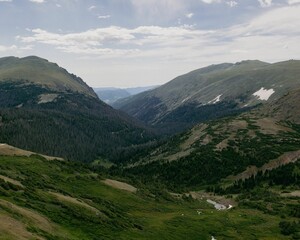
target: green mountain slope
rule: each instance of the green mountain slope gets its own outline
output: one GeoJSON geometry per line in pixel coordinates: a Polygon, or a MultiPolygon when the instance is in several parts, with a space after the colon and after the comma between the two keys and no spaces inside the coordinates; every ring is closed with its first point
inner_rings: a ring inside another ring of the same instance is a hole
{"type": "Polygon", "coordinates": [[[162,191],[150,192],[145,186],[139,185],[136,193],[129,192],[108,186],[103,181],[105,176],[100,172],[93,172],[84,165],[72,162],[54,160],[50,161],[34,154],[30,157],[14,157],[0,156],[0,238],[12,240],[29,239],[54,239],[58,240],[95,239],[195,239],[242,239],[290,239],[297,236],[296,225],[296,217],[288,212],[296,206],[292,197],[279,197],[282,204],[281,214],[285,214],[288,220],[283,221],[280,217],[279,213],[273,214],[244,205],[239,206],[235,205],[232,209],[221,211],[215,209],[205,199],[214,197],[206,195],[204,199],[194,200],[190,197],[176,198],[162,191]],[[288,232],[283,232],[284,226],[294,228],[288,232]]]}
{"type": "Polygon", "coordinates": [[[70,74],[55,64],[36,57],[29,57],[24,59],[8,58],[1,59],[0,82],[0,141],[11,145],[45,154],[63,157],[68,159],[84,161],[91,161],[97,158],[107,158],[116,160],[125,155],[125,151],[129,151],[132,145],[146,143],[153,138],[152,134],[136,121],[126,115],[115,110],[98,99],[94,92],[80,79],[70,74]]]}
{"type": "Polygon", "coordinates": [[[234,64],[227,63],[199,69],[178,77],[164,85],[153,90],[126,99],[113,105],[118,108],[139,119],[163,131],[172,132],[188,128],[197,123],[248,110],[258,104],[278,99],[290,90],[300,86],[300,61],[294,61],[289,61],[272,64],[256,61],[245,61],[234,64]]]}
{"type": "Polygon", "coordinates": [[[235,180],[239,180],[256,175],[258,171],[271,170],[288,163],[294,164],[300,157],[300,124],[298,112],[300,89],[290,92],[278,100],[262,106],[249,112],[234,116],[228,117],[198,125],[187,132],[174,137],[165,144],[146,153],[139,161],[129,163],[125,172],[139,177],[144,181],[159,181],[167,184],[169,188],[180,187],[190,189],[204,188],[211,185],[218,185],[222,182],[227,183],[223,187],[227,184],[233,184],[235,180]],[[241,178],[233,178],[229,176],[242,176],[241,178]]]}
{"type": "Polygon", "coordinates": [[[69,91],[76,92],[84,94],[88,96],[97,97],[93,90],[81,79],[73,74],[68,73],[66,70],[58,66],[57,64],[49,62],[48,60],[33,56],[28,57],[21,58],[13,57],[8,57],[0,58],[0,81],[2,82],[7,80],[17,82],[21,80],[34,84],[48,88],[58,91],[69,91]]]}

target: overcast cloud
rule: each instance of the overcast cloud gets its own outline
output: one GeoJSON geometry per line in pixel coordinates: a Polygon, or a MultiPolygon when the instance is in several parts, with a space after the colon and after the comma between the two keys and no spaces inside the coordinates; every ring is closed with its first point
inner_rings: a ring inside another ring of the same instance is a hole
{"type": "Polygon", "coordinates": [[[294,0],[238,0],[234,1],[224,0],[97,0],[48,0],[30,0],[20,3],[16,0],[0,0],[0,26],[2,34],[0,40],[0,56],[14,55],[19,56],[36,55],[56,62],[70,71],[80,76],[89,84],[95,87],[106,86],[126,87],[159,84],[165,83],[180,74],[211,64],[225,62],[235,62],[247,59],[256,59],[271,62],[300,58],[300,0],[294,0]]]}

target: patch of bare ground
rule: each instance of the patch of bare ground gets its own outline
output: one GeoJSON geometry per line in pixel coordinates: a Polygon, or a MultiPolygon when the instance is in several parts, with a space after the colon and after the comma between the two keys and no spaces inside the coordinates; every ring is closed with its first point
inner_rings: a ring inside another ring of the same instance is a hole
{"type": "Polygon", "coordinates": [[[105,215],[96,208],[88,204],[82,200],[80,199],[74,198],[70,196],[69,196],[54,192],[48,192],[52,195],[53,195],[60,201],[68,202],[74,204],[78,205],[89,210],[97,215],[101,216],[102,217],[106,217],[105,215]]]}
{"type": "MultiPolygon", "coordinates": [[[[165,159],[169,161],[173,161],[178,160],[191,154],[191,153],[194,149],[192,147],[193,144],[206,134],[206,132],[204,131],[207,127],[207,124],[199,124],[198,126],[194,127],[191,131],[190,136],[179,146],[180,150],[177,152],[166,157],[164,157],[165,159]]],[[[206,135],[201,144],[205,145],[209,143],[212,139],[212,137],[208,135],[206,135]]]]}
{"type": "MultiPolygon", "coordinates": [[[[14,147],[7,144],[2,143],[1,145],[0,143],[0,155],[9,156],[26,156],[28,157],[36,153],[29,151],[14,147]]],[[[49,156],[40,154],[37,154],[43,157],[48,160],[63,160],[62,158],[49,156]]]]}
{"type": "MultiPolygon", "coordinates": [[[[26,225],[19,221],[9,216],[0,213],[0,235],[4,236],[8,239],[17,240],[25,240],[30,239],[34,240],[36,239],[40,240],[45,239],[31,233],[26,229],[26,225]]],[[[1,240],[1,236],[0,237],[1,240]]]]}
{"type": "Polygon", "coordinates": [[[126,183],[115,180],[109,179],[104,179],[106,180],[101,181],[105,184],[114,188],[123,190],[134,193],[137,191],[137,190],[138,189],[133,186],[126,183]]]}
{"type": "Polygon", "coordinates": [[[217,151],[221,151],[226,148],[228,147],[228,142],[231,140],[235,140],[238,130],[242,130],[247,129],[248,125],[248,123],[244,120],[234,120],[230,122],[229,122],[227,126],[223,129],[220,130],[220,134],[222,134],[221,132],[229,132],[231,133],[230,136],[224,139],[216,145],[216,149],[217,151]]]}
{"type": "Polygon", "coordinates": [[[281,196],[286,197],[300,197],[300,190],[295,190],[297,191],[293,191],[289,193],[281,193],[281,196]]]}
{"type": "Polygon", "coordinates": [[[230,136],[230,137],[223,140],[216,145],[216,150],[218,151],[222,151],[222,150],[227,148],[228,146],[229,139],[230,140],[234,140],[234,134],[233,134],[231,135],[230,136]]]}
{"type": "Polygon", "coordinates": [[[255,166],[249,166],[246,170],[241,173],[236,175],[237,176],[230,176],[226,178],[233,181],[234,181],[247,179],[251,177],[256,175],[259,171],[262,171],[263,173],[268,170],[272,170],[284,165],[295,162],[299,159],[300,159],[300,150],[296,151],[294,151],[285,153],[276,159],[274,159],[263,165],[262,167],[258,168],[255,166]]]}
{"type": "Polygon", "coordinates": [[[0,174],[0,179],[2,179],[6,182],[8,182],[23,188],[25,187],[18,181],[8,177],[1,175],[0,174]]]}
{"type": "Polygon", "coordinates": [[[240,129],[247,129],[248,125],[247,121],[243,120],[234,120],[230,122],[228,126],[229,128],[230,129],[234,131],[236,131],[240,129]]]}
{"type": "Polygon", "coordinates": [[[180,151],[174,154],[167,156],[166,160],[167,159],[169,161],[173,161],[178,160],[189,155],[190,155],[190,153],[195,149],[188,149],[186,150],[180,151]]]}
{"type": "Polygon", "coordinates": [[[230,198],[227,198],[223,196],[218,195],[214,195],[213,193],[204,192],[200,192],[192,191],[192,192],[187,193],[191,195],[193,199],[200,200],[206,200],[210,199],[227,207],[230,205],[233,206],[237,206],[237,204],[234,199],[230,198]]]}
{"type": "Polygon", "coordinates": [[[224,205],[225,207],[230,209],[232,207],[237,206],[237,205],[236,201],[232,198],[227,198],[223,196],[217,195],[212,194],[214,193],[210,193],[202,191],[192,191],[190,192],[181,194],[177,193],[169,193],[173,198],[180,199],[184,196],[190,196],[194,199],[196,200],[203,201],[212,200],[219,204],[224,205]]]}
{"type": "Polygon", "coordinates": [[[293,130],[287,127],[280,125],[273,120],[275,119],[269,118],[263,118],[261,119],[257,119],[255,125],[259,127],[260,127],[260,132],[264,134],[274,135],[279,134],[277,133],[281,131],[286,132],[292,132],[293,130]]]}
{"type": "Polygon", "coordinates": [[[192,145],[194,143],[202,137],[206,132],[204,131],[207,127],[209,125],[205,124],[199,124],[199,125],[195,127],[191,130],[191,134],[190,135],[180,146],[180,148],[184,150],[189,149],[192,145]]]}
{"type": "Polygon", "coordinates": [[[54,228],[51,222],[45,217],[36,212],[33,211],[16,205],[10,202],[0,199],[0,205],[11,210],[20,214],[26,218],[35,226],[41,229],[46,232],[50,232],[50,233],[54,231],[54,228]]]}
{"type": "Polygon", "coordinates": [[[56,100],[59,95],[57,94],[42,94],[40,95],[39,96],[39,100],[38,104],[40,104],[52,102],[56,100]]]}

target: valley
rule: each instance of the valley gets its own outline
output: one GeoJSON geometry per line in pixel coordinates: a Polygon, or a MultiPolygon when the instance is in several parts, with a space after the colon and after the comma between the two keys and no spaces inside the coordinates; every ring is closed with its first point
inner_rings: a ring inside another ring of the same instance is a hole
{"type": "Polygon", "coordinates": [[[300,99],[299,61],[289,61],[272,64],[258,61],[245,61],[233,64],[214,65],[183,75],[160,87],[133,96],[128,100],[122,100],[124,112],[114,109],[100,100],[92,89],[79,78],[47,60],[36,57],[20,58],[0,58],[0,239],[155,239],[300,239],[300,201],[299,197],[300,177],[300,116],[298,107],[300,99]]]}

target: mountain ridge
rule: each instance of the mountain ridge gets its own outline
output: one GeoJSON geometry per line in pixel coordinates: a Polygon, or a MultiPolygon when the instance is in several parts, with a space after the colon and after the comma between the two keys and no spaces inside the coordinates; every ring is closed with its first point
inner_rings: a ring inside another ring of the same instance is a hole
{"type": "Polygon", "coordinates": [[[22,58],[14,57],[10,57],[0,58],[0,81],[19,81],[21,80],[40,85],[44,87],[48,87],[62,92],[71,91],[82,93],[86,95],[91,96],[97,98],[97,96],[91,87],[90,87],[80,78],[73,74],[68,73],[66,69],[60,67],[55,63],[49,62],[48,60],[35,56],[30,56],[22,58]]]}
{"type": "MultiPolygon", "coordinates": [[[[198,124],[189,130],[180,134],[173,136],[170,140],[158,147],[152,149],[148,152],[136,162],[128,162],[126,172],[140,177],[146,181],[160,180],[165,183],[167,182],[169,187],[176,186],[180,186],[190,188],[200,188],[209,184],[217,184],[221,182],[231,175],[240,175],[249,168],[272,170],[269,167],[271,162],[277,163],[272,165],[272,169],[275,169],[291,162],[285,158],[293,156],[291,163],[295,163],[299,161],[300,141],[300,121],[298,113],[298,108],[300,100],[300,88],[291,91],[275,101],[267,103],[256,108],[251,111],[198,124]]],[[[227,185],[229,181],[225,181],[227,185]]]]}
{"type": "Polygon", "coordinates": [[[160,129],[168,128],[168,125],[175,125],[171,132],[178,132],[194,125],[195,123],[216,118],[212,115],[206,111],[215,112],[220,111],[220,107],[224,113],[219,116],[224,116],[251,108],[268,101],[272,101],[281,97],[291,89],[300,87],[300,79],[296,76],[300,76],[300,61],[292,60],[271,64],[255,60],[249,60],[232,64],[228,63],[213,65],[193,71],[177,77],[171,81],[153,90],[122,100],[122,102],[114,104],[113,106],[151,125],[160,129]],[[179,126],[182,122],[186,127],[179,126]],[[176,121],[177,117],[181,121],[176,121]]]}

